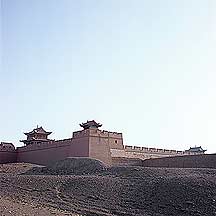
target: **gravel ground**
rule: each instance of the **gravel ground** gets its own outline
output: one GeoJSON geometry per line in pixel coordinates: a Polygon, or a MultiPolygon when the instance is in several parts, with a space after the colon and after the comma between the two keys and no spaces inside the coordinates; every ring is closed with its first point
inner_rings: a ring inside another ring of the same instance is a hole
{"type": "Polygon", "coordinates": [[[132,167],[106,167],[98,161],[90,161],[91,167],[88,163],[89,174],[86,170],[85,165],[81,166],[76,165],[81,162],[70,159],[72,163],[62,161],[47,168],[44,168],[29,164],[10,164],[0,165],[0,215],[83,215],[93,215],[144,216],[162,216],[167,215],[172,216],[184,216],[188,215],[201,216],[216,216],[216,169],[190,169],[156,168],[132,167]],[[72,167],[76,167],[76,171],[72,167]],[[65,170],[66,176],[63,170],[65,170]]]}

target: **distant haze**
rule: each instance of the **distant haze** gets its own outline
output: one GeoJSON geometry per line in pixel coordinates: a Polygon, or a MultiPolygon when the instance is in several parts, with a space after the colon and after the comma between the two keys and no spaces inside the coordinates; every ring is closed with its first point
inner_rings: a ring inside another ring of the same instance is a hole
{"type": "Polygon", "coordinates": [[[124,144],[142,146],[182,150],[187,149],[191,146],[200,145],[210,153],[216,152],[216,8],[216,0],[157,0],[153,1],[145,0],[0,0],[1,4],[0,17],[1,23],[0,57],[0,141],[12,141],[16,146],[20,145],[19,140],[24,138],[23,132],[27,132],[39,125],[52,132],[51,138],[58,139],[71,137],[73,131],[80,129],[79,123],[94,119],[103,124],[103,129],[112,131],[123,132],[124,138],[124,144]]]}

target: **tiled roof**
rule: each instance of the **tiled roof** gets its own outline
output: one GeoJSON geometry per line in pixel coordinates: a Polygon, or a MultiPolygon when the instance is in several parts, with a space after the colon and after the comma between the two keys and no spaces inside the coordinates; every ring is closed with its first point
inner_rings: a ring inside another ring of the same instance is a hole
{"type": "Polygon", "coordinates": [[[92,121],[88,121],[85,123],[80,124],[80,126],[86,129],[86,128],[95,127],[100,127],[103,125],[99,123],[98,123],[94,120],[90,120],[92,121]]]}
{"type": "Polygon", "coordinates": [[[44,134],[48,135],[52,133],[53,132],[48,132],[43,129],[43,127],[38,127],[34,129],[30,132],[24,133],[25,135],[36,134],[44,134]]]}
{"type": "Polygon", "coordinates": [[[194,147],[189,147],[191,148],[187,151],[194,152],[204,152],[207,150],[204,150],[201,146],[197,147],[196,146],[194,147]]]}

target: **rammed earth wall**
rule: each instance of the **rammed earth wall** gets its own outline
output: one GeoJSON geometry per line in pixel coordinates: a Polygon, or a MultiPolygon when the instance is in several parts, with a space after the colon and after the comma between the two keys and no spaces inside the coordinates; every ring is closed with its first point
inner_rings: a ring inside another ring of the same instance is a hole
{"type": "Polygon", "coordinates": [[[16,151],[12,152],[2,151],[0,151],[0,163],[12,163],[17,161],[17,155],[16,151]]]}
{"type": "Polygon", "coordinates": [[[68,157],[88,157],[89,154],[88,145],[87,139],[83,137],[82,139],[68,139],[56,141],[45,143],[36,144],[18,148],[17,151],[17,161],[20,162],[26,162],[44,165],[46,165],[56,161],[64,159],[68,157]]]}
{"type": "Polygon", "coordinates": [[[203,155],[189,155],[181,157],[174,157],[160,158],[144,160],[142,163],[142,166],[149,167],[157,167],[176,168],[216,168],[216,154],[205,154],[203,155]]]}

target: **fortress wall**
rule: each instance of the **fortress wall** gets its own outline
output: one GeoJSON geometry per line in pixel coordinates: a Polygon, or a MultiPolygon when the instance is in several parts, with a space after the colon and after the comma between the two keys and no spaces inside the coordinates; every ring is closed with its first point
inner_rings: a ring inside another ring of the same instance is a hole
{"type": "Polygon", "coordinates": [[[131,146],[125,145],[127,146],[123,146],[123,149],[111,148],[111,155],[112,157],[123,158],[136,158],[144,160],[152,158],[159,158],[177,156],[182,156],[190,154],[187,152],[173,150],[161,149],[155,148],[151,148],[135,146],[131,146]]]}
{"type": "Polygon", "coordinates": [[[69,149],[68,156],[71,157],[89,157],[89,137],[87,136],[83,136],[85,137],[80,137],[74,138],[73,137],[72,142],[69,149]]]}
{"type": "Polygon", "coordinates": [[[9,151],[11,152],[7,151],[0,151],[0,164],[3,163],[11,163],[16,162],[17,158],[17,156],[16,151],[9,151]]]}
{"type": "Polygon", "coordinates": [[[43,149],[28,151],[19,151],[18,149],[18,155],[17,162],[26,162],[35,164],[46,165],[55,161],[63,159],[67,157],[68,155],[68,151],[69,147],[67,146],[63,147],[54,147],[43,149]]]}
{"type": "Polygon", "coordinates": [[[17,148],[18,156],[17,158],[18,162],[26,162],[40,164],[45,165],[54,161],[61,160],[67,157],[87,157],[88,155],[88,147],[86,146],[86,142],[80,142],[80,139],[75,139],[69,138],[71,139],[67,139],[55,141],[40,143],[26,146],[17,148]]]}
{"type": "Polygon", "coordinates": [[[112,163],[111,152],[110,154],[109,140],[108,138],[97,136],[90,136],[89,139],[89,157],[101,160],[102,161],[107,164],[111,164],[112,163]]]}
{"type": "Polygon", "coordinates": [[[123,142],[123,138],[121,137],[122,138],[116,137],[112,135],[113,136],[109,136],[109,145],[111,149],[116,149],[123,150],[124,149],[123,142]]]}
{"type": "Polygon", "coordinates": [[[119,157],[121,158],[117,157],[112,157],[112,165],[117,165],[132,166],[142,166],[142,160],[138,158],[125,158],[119,157]]]}
{"type": "Polygon", "coordinates": [[[95,158],[100,160],[108,164],[111,164],[112,160],[111,156],[111,152],[110,149],[112,148],[116,149],[120,149],[120,150],[124,148],[123,145],[123,140],[122,133],[111,132],[103,130],[104,131],[102,131],[98,129],[89,129],[90,137],[89,145],[90,143],[89,150],[89,157],[95,158]]]}
{"type": "Polygon", "coordinates": [[[17,158],[17,156],[15,148],[13,144],[12,143],[2,142],[0,144],[0,163],[9,163],[16,162],[17,158]]]}
{"type": "Polygon", "coordinates": [[[117,158],[126,158],[127,156],[126,151],[125,150],[117,149],[110,149],[111,155],[112,158],[116,157],[117,158]]]}
{"type": "Polygon", "coordinates": [[[183,155],[187,155],[190,153],[188,152],[180,151],[164,149],[152,148],[136,146],[130,146],[126,145],[125,144],[124,149],[126,152],[135,153],[144,153],[153,154],[153,155],[155,154],[165,156],[180,155],[178,156],[183,155]]]}
{"type": "Polygon", "coordinates": [[[76,134],[75,138],[71,138],[62,140],[53,141],[29,145],[17,148],[17,155],[18,153],[17,160],[19,162],[26,162],[44,165],[46,165],[55,161],[65,159],[63,158],[70,157],[89,157],[88,136],[86,133],[84,137],[82,133],[76,133],[76,134]]]}
{"type": "Polygon", "coordinates": [[[122,158],[127,158],[136,159],[134,158],[145,160],[145,159],[156,158],[166,157],[170,157],[170,154],[164,154],[164,153],[162,154],[155,152],[133,151],[123,150],[115,149],[111,149],[111,156],[115,158],[115,157],[122,158]]]}
{"type": "Polygon", "coordinates": [[[216,154],[205,154],[201,155],[190,155],[182,156],[176,157],[178,156],[172,157],[162,158],[152,159],[146,160],[142,162],[142,166],[149,167],[158,167],[177,168],[216,168],[216,154]]]}
{"type": "Polygon", "coordinates": [[[72,139],[66,139],[64,140],[54,141],[37,144],[35,144],[17,148],[17,162],[26,162],[44,165],[46,165],[55,161],[63,159],[69,156],[70,148],[69,148],[72,142],[72,139]]]}
{"type": "Polygon", "coordinates": [[[103,130],[103,131],[98,130],[97,133],[97,135],[101,137],[108,138],[109,145],[111,149],[122,149],[124,148],[123,143],[123,138],[122,133],[112,132],[103,130]]]}
{"type": "Polygon", "coordinates": [[[72,137],[73,138],[77,138],[88,137],[90,134],[90,130],[88,129],[86,130],[77,131],[73,132],[72,137]]]}
{"type": "Polygon", "coordinates": [[[67,138],[69,139],[58,140],[54,141],[56,140],[51,140],[48,142],[43,142],[35,144],[31,144],[24,146],[16,148],[20,150],[19,151],[25,152],[24,151],[40,150],[48,148],[53,148],[61,146],[65,146],[66,144],[71,142],[72,140],[72,138],[67,138]]]}

